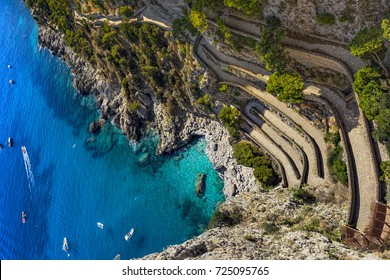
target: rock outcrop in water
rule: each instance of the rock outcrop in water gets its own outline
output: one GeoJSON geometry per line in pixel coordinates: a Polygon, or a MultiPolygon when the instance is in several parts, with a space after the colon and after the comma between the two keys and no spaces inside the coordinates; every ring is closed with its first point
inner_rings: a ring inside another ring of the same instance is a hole
{"type": "Polygon", "coordinates": [[[199,175],[196,181],[195,187],[195,191],[198,197],[203,197],[206,189],[206,174],[202,174],[204,173],[200,174],[199,175]]]}

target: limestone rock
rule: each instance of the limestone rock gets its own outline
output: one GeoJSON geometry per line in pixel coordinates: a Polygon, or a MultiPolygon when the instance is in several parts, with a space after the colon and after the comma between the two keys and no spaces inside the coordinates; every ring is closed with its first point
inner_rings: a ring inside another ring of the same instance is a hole
{"type": "Polygon", "coordinates": [[[195,187],[195,191],[198,197],[203,197],[205,193],[206,189],[206,174],[200,173],[196,181],[195,187]]]}

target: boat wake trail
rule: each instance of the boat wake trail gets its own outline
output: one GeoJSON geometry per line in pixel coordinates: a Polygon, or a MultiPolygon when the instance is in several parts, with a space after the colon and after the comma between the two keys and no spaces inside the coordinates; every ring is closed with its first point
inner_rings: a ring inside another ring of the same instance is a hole
{"type": "Polygon", "coordinates": [[[33,186],[35,182],[34,179],[31,166],[30,160],[25,146],[24,146],[21,148],[24,162],[26,173],[29,185],[29,188],[31,192],[31,186],[33,186]]]}

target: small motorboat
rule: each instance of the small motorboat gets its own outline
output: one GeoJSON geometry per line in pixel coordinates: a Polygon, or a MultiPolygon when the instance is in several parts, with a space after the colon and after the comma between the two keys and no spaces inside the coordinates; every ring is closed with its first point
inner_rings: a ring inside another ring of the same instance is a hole
{"type": "Polygon", "coordinates": [[[124,237],[127,242],[133,235],[134,231],[133,227],[125,236],[126,237],[124,237]]]}
{"type": "Polygon", "coordinates": [[[12,144],[12,138],[10,137],[8,137],[8,146],[11,147],[12,147],[13,142],[12,144]]]}
{"type": "Polygon", "coordinates": [[[26,221],[27,216],[26,212],[23,212],[22,210],[22,216],[21,214],[22,220],[23,225],[26,221]]]}
{"type": "Polygon", "coordinates": [[[100,222],[97,222],[97,227],[101,229],[105,228],[104,227],[104,224],[100,222]]]}
{"type": "Polygon", "coordinates": [[[69,249],[67,239],[65,236],[63,240],[62,250],[66,252],[68,252],[69,249]]]}
{"type": "Polygon", "coordinates": [[[10,79],[12,80],[9,80],[10,85],[11,84],[14,84],[15,83],[14,80],[10,79]]]}
{"type": "Polygon", "coordinates": [[[7,66],[9,69],[13,67],[10,65],[7,66]]]}

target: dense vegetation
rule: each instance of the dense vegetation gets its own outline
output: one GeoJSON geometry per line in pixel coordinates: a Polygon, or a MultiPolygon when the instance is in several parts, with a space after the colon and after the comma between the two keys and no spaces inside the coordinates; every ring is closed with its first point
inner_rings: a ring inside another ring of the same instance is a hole
{"type": "Polygon", "coordinates": [[[282,40],[286,33],[281,28],[280,20],[278,18],[271,16],[273,17],[267,17],[266,21],[266,25],[262,25],[260,28],[260,40],[256,44],[256,51],[258,54],[262,63],[263,63],[268,71],[277,71],[281,72],[285,71],[286,66],[288,61],[288,57],[285,50],[284,46],[282,44],[282,40]]]}
{"type": "Polygon", "coordinates": [[[268,92],[277,96],[278,100],[289,103],[293,103],[298,104],[303,101],[303,90],[304,84],[300,76],[296,74],[292,74],[287,72],[282,74],[278,72],[276,72],[270,76],[268,82],[266,89],[268,92]]]}
{"type": "Polygon", "coordinates": [[[350,45],[352,54],[373,62],[374,66],[365,67],[359,70],[355,75],[355,79],[353,84],[355,92],[359,95],[359,104],[369,120],[374,120],[376,125],[373,135],[376,140],[386,145],[390,152],[390,128],[389,124],[390,110],[390,83],[388,70],[382,62],[383,56],[390,38],[390,25],[388,20],[383,20],[381,26],[373,27],[369,29],[364,29],[355,36],[350,45]],[[380,68],[375,68],[375,66],[380,66],[380,68]]]}
{"type": "Polygon", "coordinates": [[[251,16],[259,12],[260,8],[260,1],[258,0],[248,0],[244,1],[240,0],[224,0],[223,2],[226,7],[229,7],[234,8],[245,13],[247,16],[251,16]]]}
{"type": "MultiPolygon", "coordinates": [[[[378,141],[386,145],[388,151],[390,154],[390,76],[389,71],[382,61],[390,42],[390,22],[387,18],[381,22],[381,26],[375,26],[371,28],[365,28],[356,35],[350,44],[351,53],[359,57],[372,63],[373,65],[369,67],[365,67],[359,70],[355,75],[355,80],[353,84],[355,92],[359,95],[359,104],[369,120],[374,120],[376,125],[373,134],[374,138],[378,141]],[[379,69],[375,68],[377,66],[381,67],[379,69]]],[[[390,172],[390,165],[387,160],[380,165],[383,173],[381,179],[385,181],[389,184],[390,172]]],[[[389,187],[387,199],[390,200],[390,189],[389,187]]]]}
{"type": "Polygon", "coordinates": [[[359,97],[359,105],[365,113],[367,118],[371,120],[375,119],[379,114],[381,110],[386,108],[390,105],[389,86],[386,80],[383,76],[378,69],[370,67],[364,67],[357,72],[354,77],[354,81],[353,86],[355,91],[359,97]]]}
{"type": "Polygon", "coordinates": [[[254,175],[257,180],[263,188],[268,189],[273,186],[277,183],[277,175],[274,170],[272,166],[271,161],[268,156],[261,155],[257,149],[247,142],[240,142],[234,146],[234,157],[238,163],[245,166],[254,168],[254,175]]]}
{"type": "Polygon", "coordinates": [[[26,0],[26,5],[29,7],[36,7],[40,9],[42,16],[48,18],[54,24],[64,33],[68,30],[72,28],[72,15],[70,5],[68,0],[64,0],[60,1],[56,0],[26,0]]]}
{"type": "Polygon", "coordinates": [[[225,106],[219,111],[218,116],[227,128],[229,132],[230,135],[234,138],[238,138],[239,134],[238,129],[241,122],[241,121],[239,117],[240,114],[238,109],[234,107],[230,106],[225,106]]]}
{"type": "Polygon", "coordinates": [[[327,163],[332,177],[337,181],[343,184],[345,184],[348,182],[348,178],[347,167],[345,162],[343,158],[343,150],[340,144],[341,138],[340,140],[340,135],[338,133],[330,135],[330,139],[332,143],[333,147],[332,150],[329,155],[327,163]]]}
{"type": "Polygon", "coordinates": [[[370,28],[366,28],[362,30],[354,37],[349,45],[351,53],[355,56],[357,56],[364,60],[371,60],[377,64],[383,70],[385,75],[389,77],[389,72],[382,62],[386,50],[385,45],[385,41],[389,39],[390,30],[388,21],[384,20],[382,24],[383,29],[378,26],[370,28]]]}

